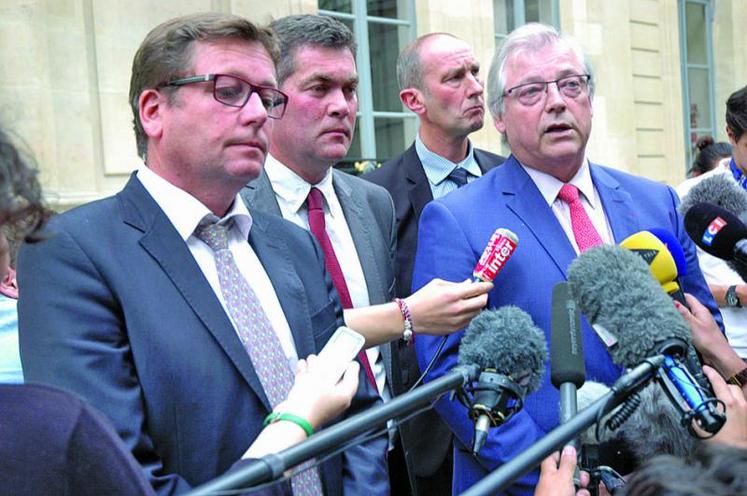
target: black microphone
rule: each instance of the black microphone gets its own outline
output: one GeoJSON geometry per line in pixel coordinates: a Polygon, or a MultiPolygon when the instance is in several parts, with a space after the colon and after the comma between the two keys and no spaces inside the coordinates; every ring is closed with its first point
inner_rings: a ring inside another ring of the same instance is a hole
{"type": "Polygon", "coordinates": [[[699,203],[690,208],[685,215],[684,222],[687,233],[700,248],[711,255],[727,261],[730,267],[738,273],[743,280],[747,281],[747,227],[737,216],[723,208],[707,203],[699,203]]]}
{"type": "Polygon", "coordinates": [[[460,399],[470,410],[469,414],[475,425],[472,450],[477,454],[485,442],[490,428],[500,425],[521,409],[524,396],[538,389],[547,357],[546,345],[544,335],[535,325],[527,313],[515,306],[505,306],[498,309],[485,310],[473,319],[461,340],[458,360],[460,365],[475,364],[482,370],[477,383],[466,388],[460,399]]]}
{"type": "Polygon", "coordinates": [[[562,282],[554,285],[552,297],[551,332],[551,382],[560,391],[560,423],[565,423],[577,414],[577,389],[584,385],[586,374],[582,339],[580,332],[580,313],[577,305],[571,294],[567,282],[562,282]]]}
{"type": "Polygon", "coordinates": [[[679,208],[680,213],[684,216],[694,206],[700,203],[709,203],[720,207],[728,211],[737,216],[741,215],[747,211],[747,192],[738,185],[731,174],[717,174],[701,181],[690,189],[690,191],[682,198],[679,208]]]}
{"type": "Polygon", "coordinates": [[[692,375],[681,362],[687,355],[691,339],[690,329],[651,274],[647,265],[639,256],[621,247],[608,245],[593,248],[580,255],[568,268],[568,279],[571,290],[581,310],[595,327],[602,327],[607,339],[608,349],[614,362],[627,368],[634,367],[648,357],[658,354],[667,354],[663,368],[664,372],[659,372],[658,380],[682,415],[682,422],[693,435],[697,435],[692,425],[693,421],[704,431],[714,435],[722,426],[726,418],[718,407],[718,401],[705,393],[692,375]]]}

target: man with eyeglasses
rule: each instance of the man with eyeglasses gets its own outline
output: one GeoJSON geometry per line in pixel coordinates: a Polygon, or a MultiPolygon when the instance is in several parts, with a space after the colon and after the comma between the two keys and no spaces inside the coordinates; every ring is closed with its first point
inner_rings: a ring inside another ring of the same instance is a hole
{"type": "MultiPolygon", "coordinates": [[[[275,70],[278,48],[271,32],[239,17],[205,12],[174,19],[155,27],[142,42],[133,62],[130,92],[138,149],[144,163],[119,194],[64,213],[51,221],[45,241],[25,246],[21,254],[19,273],[24,296],[19,308],[21,353],[27,380],[52,384],[76,392],[109,417],[158,494],[177,494],[220,475],[249,455],[247,449],[267,422],[279,422],[299,434],[312,428],[311,422],[282,409],[294,376],[294,362],[320,350],[343,320],[340,302],[324,267],[322,253],[308,233],[279,218],[248,210],[238,195],[246,183],[260,175],[268,148],[267,125],[283,118],[287,97],[277,89],[275,70]]],[[[389,488],[384,460],[386,436],[377,436],[291,478],[286,488],[296,496],[324,494],[385,494],[389,488]]],[[[352,413],[381,401],[361,372],[352,413]]]]}
{"type": "MultiPolygon", "coordinates": [[[[566,269],[579,253],[597,245],[616,243],[643,229],[664,228],[675,234],[685,250],[689,273],[680,280],[685,290],[706,304],[714,315],[719,315],[697,264],[695,250],[676,211],[678,200],[672,188],[588,161],[585,151],[591,130],[593,81],[591,66],[575,41],[558,33],[553,27],[530,23],[511,32],[492,61],[488,81],[489,105],[496,127],[507,141],[512,153],[505,163],[464,187],[427,205],[422,213],[413,283],[413,289],[434,277],[460,279],[468,276],[495,228],[508,228],[519,236],[518,248],[495,280],[488,307],[515,305],[528,312],[550,343],[552,287],[566,280],[566,269]]],[[[476,458],[470,454],[473,426],[464,407],[457,401],[442,399],[435,407],[455,433],[454,493],[461,493],[492,470],[521,453],[559,424],[559,396],[547,372],[538,391],[526,397],[522,410],[504,424],[491,430],[488,439],[476,458]]],[[[585,321],[581,328],[587,378],[610,384],[622,373],[593,329],[585,321]]],[[[429,378],[439,377],[455,364],[461,332],[449,337],[444,352],[429,378]]],[[[535,471],[516,480],[508,494],[532,495],[539,474],[535,471]]],[[[434,355],[439,341],[426,335],[415,344],[421,366],[434,355]]]]}

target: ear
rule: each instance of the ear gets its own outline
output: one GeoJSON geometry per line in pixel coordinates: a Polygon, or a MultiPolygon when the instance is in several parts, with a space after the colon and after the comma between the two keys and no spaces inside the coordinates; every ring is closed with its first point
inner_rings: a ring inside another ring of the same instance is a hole
{"type": "Polygon", "coordinates": [[[421,91],[415,88],[408,88],[401,90],[399,95],[401,101],[409,110],[418,115],[423,115],[426,111],[421,91]]]}
{"type": "Polygon", "coordinates": [[[729,141],[733,148],[736,147],[736,140],[733,132],[728,125],[727,125],[725,129],[729,141]]]}
{"type": "Polygon", "coordinates": [[[0,293],[10,298],[18,299],[19,295],[18,287],[16,277],[16,270],[12,267],[8,267],[8,271],[5,277],[0,282],[0,293]]]}
{"type": "Polygon", "coordinates": [[[506,128],[505,123],[502,118],[502,115],[499,115],[495,117],[494,122],[495,127],[498,131],[500,133],[505,136],[506,128]]]}
{"type": "Polygon", "coordinates": [[[149,138],[160,138],[163,132],[163,113],[168,104],[166,95],[154,89],[147,89],[142,91],[138,99],[139,113],[141,123],[145,132],[149,138]]]}

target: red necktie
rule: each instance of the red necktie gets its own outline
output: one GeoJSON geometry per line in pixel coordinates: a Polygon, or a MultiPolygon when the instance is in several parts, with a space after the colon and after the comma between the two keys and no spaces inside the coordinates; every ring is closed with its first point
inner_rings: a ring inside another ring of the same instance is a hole
{"type": "Polygon", "coordinates": [[[558,194],[558,198],[569,205],[571,220],[573,234],[580,252],[583,252],[592,247],[603,244],[601,239],[586,211],[579,196],[579,192],[576,186],[569,184],[564,184],[558,194]]]}
{"type": "MultiPolygon", "coordinates": [[[[323,196],[319,189],[312,187],[306,201],[310,229],[313,235],[321,245],[325,256],[325,262],[326,268],[339,295],[342,305],[344,309],[349,309],[353,307],[349,291],[343,274],[330,239],[326,231],[326,225],[323,204],[323,196]]],[[[364,350],[358,353],[358,358],[364,369],[369,380],[376,391],[378,390],[373,372],[367,356],[364,350]]]]}

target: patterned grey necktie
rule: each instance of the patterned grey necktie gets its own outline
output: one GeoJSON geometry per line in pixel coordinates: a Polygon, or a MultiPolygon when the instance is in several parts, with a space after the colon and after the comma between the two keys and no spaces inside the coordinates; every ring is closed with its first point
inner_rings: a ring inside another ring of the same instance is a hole
{"type": "MultiPolygon", "coordinates": [[[[213,251],[222,295],[229,312],[270,403],[273,408],[286,398],[294,381],[294,375],[277,336],[255,293],[239,270],[233,255],[228,246],[228,232],[232,223],[218,224],[216,216],[209,214],[203,219],[195,230],[195,235],[209,246],[213,251]]],[[[317,496],[322,494],[322,486],[317,468],[311,468],[292,477],[291,481],[294,496],[317,496]]],[[[307,462],[302,469],[311,463],[307,462]]]]}

